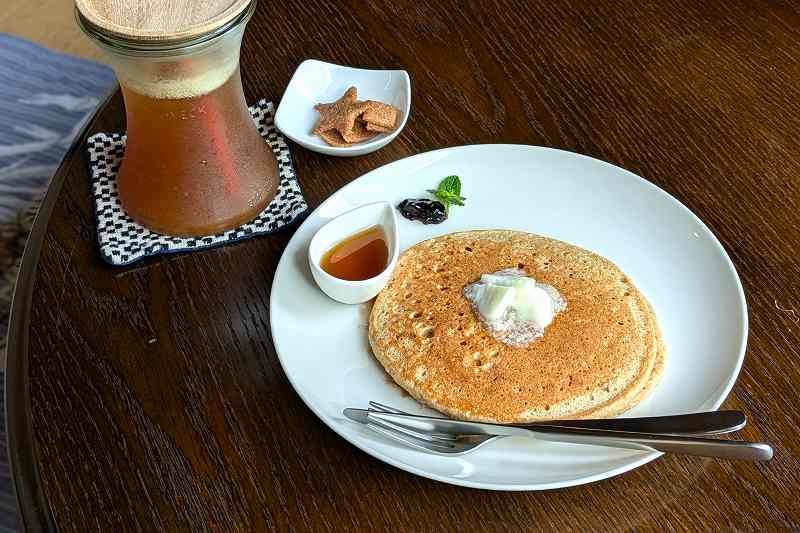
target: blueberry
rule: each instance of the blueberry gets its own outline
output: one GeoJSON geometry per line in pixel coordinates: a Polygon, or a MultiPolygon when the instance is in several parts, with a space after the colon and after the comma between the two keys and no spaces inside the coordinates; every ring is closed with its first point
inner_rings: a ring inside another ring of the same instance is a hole
{"type": "Polygon", "coordinates": [[[444,204],[438,201],[426,199],[405,199],[397,207],[400,211],[402,216],[410,220],[418,220],[425,224],[439,224],[447,219],[447,213],[444,204]]]}

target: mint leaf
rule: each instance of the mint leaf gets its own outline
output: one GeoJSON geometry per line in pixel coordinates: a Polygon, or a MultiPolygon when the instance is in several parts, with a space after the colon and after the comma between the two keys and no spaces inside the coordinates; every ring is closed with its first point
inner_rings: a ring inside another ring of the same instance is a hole
{"type": "Polygon", "coordinates": [[[460,178],[454,174],[443,179],[436,190],[429,189],[427,191],[435,196],[445,207],[446,212],[449,212],[450,205],[464,206],[465,198],[461,196],[461,185],[460,178]]]}
{"type": "Polygon", "coordinates": [[[460,178],[454,174],[443,179],[439,186],[439,190],[452,194],[456,196],[460,196],[461,190],[461,185],[460,178]]]}
{"type": "Polygon", "coordinates": [[[454,205],[461,206],[465,206],[464,202],[465,198],[461,197],[454,197],[450,199],[450,202],[454,205]]]}

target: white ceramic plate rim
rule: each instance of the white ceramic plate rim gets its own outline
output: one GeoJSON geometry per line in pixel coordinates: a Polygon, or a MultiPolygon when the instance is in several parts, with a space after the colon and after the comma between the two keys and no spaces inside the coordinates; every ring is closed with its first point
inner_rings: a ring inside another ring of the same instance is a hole
{"type": "MultiPolygon", "coordinates": [[[[749,330],[749,319],[743,286],[731,259],[715,235],[702,220],[687,207],[666,191],[638,175],[610,163],[585,155],[560,149],[530,145],[504,144],[483,144],[450,147],[417,154],[383,165],[355,179],[335,192],[319,205],[302,224],[298,230],[336,196],[358,186],[358,182],[378,170],[406,164],[411,160],[434,154],[451,153],[483,147],[547,150],[564,153],[570,157],[585,158],[622,172],[660,193],[696,222],[722,257],[735,285],[742,315],[742,328],[736,363],[725,387],[720,390],[717,400],[712,403],[711,410],[717,410],[728,396],[738,377],[744,360],[749,330]]],[[[440,475],[401,461],[349,437],[306,395],[285,369],[284,359],[288,354],[282,353],[277,342],[273,342],[281,365],[291,385],[303,401],[319,419],[340,436],[364,452],[391,465],[408,472],[430,479],[465,487],[504,491],[520,491],[545,490],[570,487],[599,481],[627,472],[650,462],[663,454],[657,452],[646,454],[623,465],[598,474],[580,477],[565,481],[522,484],[490,483],[440,475]]],[[[271,294],[278,279],[278,274],[290,259],[283,253],[275,272],[271,294]]],[[[275,340],[275,306],[270,305],[270,327],[275,340]]]]}

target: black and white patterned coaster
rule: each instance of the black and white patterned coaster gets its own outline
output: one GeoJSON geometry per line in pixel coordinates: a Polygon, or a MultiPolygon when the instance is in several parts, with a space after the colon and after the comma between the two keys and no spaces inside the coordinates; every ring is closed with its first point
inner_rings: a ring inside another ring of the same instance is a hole
{"type": "Polygon", "coordinates": [[[98,241],[101,255],[106,262],[113,265],[127,265],[148,256],[204,249],[231,243],[259,235],[271,234],[294,222],[307,211],[308,207],[294,169],[289,147],[273,124],[274,108],[271,102],[262,99],[249,109],[260,134],[273,150],[278,163],[280,182],[276,196],[255,219],[235,229],[218,234],[192,238],[176,237],[152,232],[130,218],[120,204],[117,189],[117,173],[124,154],[126,135],[117,133],[109,134],[102,133],[94,135],[87,140],[92,191],[94,199],[98,241]]]}

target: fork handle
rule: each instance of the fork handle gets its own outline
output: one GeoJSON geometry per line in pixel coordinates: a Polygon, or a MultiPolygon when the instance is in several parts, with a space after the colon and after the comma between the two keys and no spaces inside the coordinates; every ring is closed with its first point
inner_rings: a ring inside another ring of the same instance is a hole
{"type": "Polygon", "coordinates": [[[538,427],[529,429],[536,439],[549,441],[567,443],[596,445],[645,451],[655,451],[686,455],[757,461],[769,461],[773,455],[773,449],[766,443],[721,440],[682,436],[596,430],[592,429],[538,427]]]}
{"type": "Polygon", "coordinates": [[[631,418],[601,419],[571,420],[556,420],[547,422],[526,424],[520,426],[533,429],[540,427],[560,427],[579,428],[647,433],[686,435],[709,435],[733,432],[744,427],[747,421],[746,416],[741,411],[727,410],[677,415],[631,418]]]}

